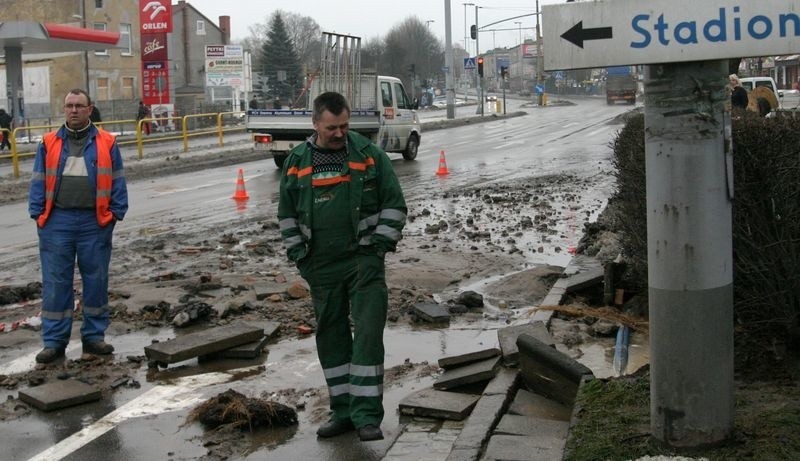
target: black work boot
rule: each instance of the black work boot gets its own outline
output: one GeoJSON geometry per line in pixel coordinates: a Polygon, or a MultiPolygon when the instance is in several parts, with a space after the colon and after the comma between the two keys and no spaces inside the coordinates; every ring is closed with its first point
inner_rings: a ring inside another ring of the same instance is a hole
{"type": "Polygon", "coordinates": [[[358,433],[360,441],[372,441],[381,440],[384,438],[381,429],[377,426],[372,424],[368,424],[358,429],[358,433]]]}
{"type": "Polygon", "coordinates": [[[327,423],[319,427],[317,431],[317,437],[326,438],[337,436],[345,433],[354,430],[355,428],[351,420],[348,419],[344,420],[340,420],[332,419],[327,423]]]}
{"type": "Polygon", "coordinates": [[[47,364],[52,362],[59,358],[64,357],[65,353],[65,348],[56,348],[46,347],[36,355],[35,359],[37,363],[47,364]]]}
{"type": "Polygon", "coordinates": [[[108,344],[102,340],[94,342],[82,342],[84,354],[101,355],[109,355],[113,353],[114,349],[112,345],[108,344]]]}

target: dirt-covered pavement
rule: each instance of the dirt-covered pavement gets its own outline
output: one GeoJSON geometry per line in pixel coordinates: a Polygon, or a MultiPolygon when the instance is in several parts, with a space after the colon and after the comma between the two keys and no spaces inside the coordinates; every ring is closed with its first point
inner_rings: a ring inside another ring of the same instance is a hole
{"type": "MultiPolygon", "coordinates": [[[[389,323],[399,325],[420,322],[412,308],[418,302],[438,302],[446,305],[452,314],[467,322],[489,318],[512,323],[522,309],[538,304],[563,269],[530,261],[569,260],[586,223],[596,218],[605,202],[579,194],[609,180],[610,171],[587,178],[558,175],[502,181],[438,192],[434,195],[409,200],[408,223],[397,253],[387,255],[387,273],[390,296],[389,323]],[[477,287],[482,294],[476,302],[472,292],[477,287]]],[[[215,226],[182,226],[180,230],[142,229],[135,235],[116,236],[110,279],[112,323],[107,335],[112,344],[115,336],[150,328],[210,328],[236,320],[277,322],[281,327],[275,340],[304,337],[312,334],[315,326],[307,287],[295,268],[285,259],[274,211],[271,207],[237,222],[234,228],[215,226]]],[[[47,366],[40,365],[0,376],[0,386],[13,390],[71,376],[96,385],[108,392],[140,385],[134,377],[148,365],[143,353],[100,360],[87,356],[47,366]]],[[[10,332],[0,333],[0,354],[4,361],[15,358],[19,350],[39,348],[38,318],[40,289],[37,260],[31,258],[27,272],[7,266],[0,260],[0,269],[18,274],[27,273],[0,287],[0,320],[10,332]]],[[[229,146],[226,153],[188,155],[174,154],[144,162],[130,162],[126,167],[130,180],[197,170],[262,157],[247,145],[229,146]]],[[[315,400],[320,419],[324,418],[325,396],[316,389],[285,389],[280,399],[289,406],[315,400]]],[[[406,376],[429,375],[436,367],[413,363],[387,370],[387,385],[406,376]]],[[[3,179],[0,183],[0,196],[6,201],[18,201],[26,196],[27,180],[3,179]]],[[[13,397],[0,406],[0,421],[23,417],[32,410],[13,397]]],[[[209,452],[222,449],[212,442],[209,452]]]]}

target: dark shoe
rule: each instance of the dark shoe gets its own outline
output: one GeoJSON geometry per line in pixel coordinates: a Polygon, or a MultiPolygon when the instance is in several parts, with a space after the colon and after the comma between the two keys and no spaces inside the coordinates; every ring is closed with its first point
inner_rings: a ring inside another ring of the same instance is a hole
{"type": "Polygon", "coordinates": [[[59,358],[64,357],[65,353],[65,348],[52,348],[46,347],[36,355],[35,359],[37,363],[47,364],[52,362],[59,358]]]}
{"type": "Polygon", "coordinates": [[[114,349],[112,345],[108,344],[101,340],[96,342],[83,342],[83,354],[102,355],[109,355],[113,353],[114,349]]]}
{"type": "Polygon", "coordinates": [[[327,438],[337,436],[353,430],[355,429],[354,425],[349,419],[345,420],[333,420],[332,420],[318,428],[317,433],[317,437],[327,438]]]}
{"type": "Polygon", "coordinates": [[[381,429],[375,425],[369,424],[358,429],[358,433],[360,441],[372,441],[381,440],[384,438],[381,429]]]}

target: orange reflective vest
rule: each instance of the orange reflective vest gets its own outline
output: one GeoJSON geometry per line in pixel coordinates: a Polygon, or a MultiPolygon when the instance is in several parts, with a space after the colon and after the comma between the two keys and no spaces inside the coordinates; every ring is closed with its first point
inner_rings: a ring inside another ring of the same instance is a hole
{"type": "MultiPolygon", "coordinates": [[[[98,129],[95,141],[97,155],[96,188],[96,216],[99,224],[102,228],[114,220],[113,213],[109,211],[113,176],[113,167],[111,157],[111,150],[116,138],[106,131],[98,129]]],[[[45,210],[37,219],[37,224],[40,228],[44,226],[53,208],[57,179],[58,168],[63,144],[63,139],[57,136],[57,132],[49,132],[43,138],[46,153],[45,168],[45,210]]]]}

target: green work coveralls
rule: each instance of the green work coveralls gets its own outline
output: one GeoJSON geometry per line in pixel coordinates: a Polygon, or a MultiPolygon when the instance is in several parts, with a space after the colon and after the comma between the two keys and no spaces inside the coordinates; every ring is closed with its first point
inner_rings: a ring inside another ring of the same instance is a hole
{"type": "Polygon", "coordinates": [[[350,419],[357,429],[369,424],[380,425],[384,414],[382,402],[384,353],[383,334],[388,306],[388,293],[385,280],[384,253],[395,250],[404,225],[407,211],[402,191],[387,155],[365,137],[353,132],[348,132],[347,157],[341,175],[312,175],[313,149],[310,140],[292,151],[285,161],[282,173],[278,214],[281,233],[289,259],[296,262],[302,276],[309,283],[317,323],[316,340],[318,355],[330,394],[330,406],[335,420],[350,419]],[[353,323],[352,332],[349,317],[353,323]]]}

